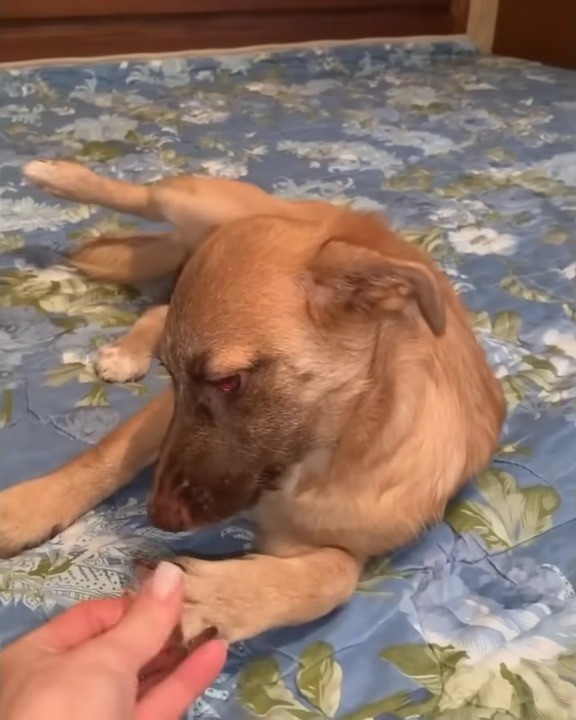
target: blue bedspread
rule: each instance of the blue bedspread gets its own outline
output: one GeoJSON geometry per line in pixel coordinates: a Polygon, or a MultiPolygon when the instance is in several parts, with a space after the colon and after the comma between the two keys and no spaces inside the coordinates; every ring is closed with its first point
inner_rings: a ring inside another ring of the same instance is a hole
{"type": "MultiPolygon", "coordinates": [[[[329,49],[32,69],[0,71],[1,193],[0,282],[0,465],[2,488],[53,468],[98,439],[147,400],[167,380],[157,365],[142,382],[119,386],[105,385],[94,376],[90,357],[98,343],[119,334],[150,301],[151,290],[138,292],[90,282],[65,268],[64,252],[86,236],[142,225],[135,219],[51,199],[22,183],[21,164],[35,157],[73,157],[113,176],[146,181],[182,171],[248,179],[284,196],[326,199],[384,211],[409,238],[428,250],[450,275],[471,310],[474,323],[506,391],[510,411],[501,449],[495,463],[453,503],[445,520],[415,544],[373,565],[347,607],[301,629],[276,631],[233,648],[226,670],[189,717],[358,720],[421,717],[443,720],[574,720],[576,697],[576,142],[576,74],[519,61],[481,57],[465,44],[355,46],[329,49]]],[[[63,608],[84,598],[118,593],[130,578],[134,553],[174,550],[228,551],[250,547],[250,526],[242,520],[195,534],[170,536],[150,528],[144,513],[148,474],[49,543],[0,565],[0,637],[4,644],[63,608]]]]}

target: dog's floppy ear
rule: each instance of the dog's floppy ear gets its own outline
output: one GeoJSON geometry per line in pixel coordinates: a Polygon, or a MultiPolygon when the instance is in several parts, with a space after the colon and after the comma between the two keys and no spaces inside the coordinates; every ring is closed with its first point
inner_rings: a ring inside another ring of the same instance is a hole
{"type": "Polygon", "coordinates": [[[351,223],[352,234],[346,233],[346,222],[342,229],[344,233],[335,232],[321,247],[309,267],[309,276],[312,282],[310,302],[312,307],[332,315],[342,313],[360,313],[373,316],[389,311],[402,312],[412,301],[416,304],[421,314],[434,334],[440,336],[445,332],[446,318],[445,306],[437,277],[427,263],[407,252],[403,241],[382,224],[371,219],[365,219],[351,223]],[[363,229],[369,234],[362,236],[363,229]]]}

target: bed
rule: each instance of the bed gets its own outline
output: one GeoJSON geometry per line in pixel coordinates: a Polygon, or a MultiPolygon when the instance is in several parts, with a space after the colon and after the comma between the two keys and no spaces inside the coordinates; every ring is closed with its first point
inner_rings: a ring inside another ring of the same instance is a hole
{"type": "MultiPolygon", "coordinates": [[[[481,56],[467,41],[381,42],[195,56],[4,69],[0,72],[0,475],[3,488],[55,467],[101,437],[168,382],[159,364],[140,382],[109,386],[95,377],[90,360],[99,344],[120,334],[163,288],[123,288],[90,282],[66,267],[65,252],[88,236],[144,225],[132,218],[48,198],[21,180],[22,163],[37,157],[72,157],[115,177],[146,181],[184,171],[251,180],[283,196],[324,199],[384,211],[409,239],[429,251],[448,273],[470,309],[470,317],[505,389],[510,413],[496,460],[452,504],[444,520],[414,544],[371,564],[350,603],[326,618],[297,629],[275,631],[233,647],[225,671],[189,712],[189,718],[266,718],[273,720],[432,718],[439,720],[572,720],[576,701],[576,145],[576,78],[574,73],[517,60],[481,56]]],[[[188,551],[222,554],[251,548],[250,522],[242,518],[201,532],[172,536],[149,527],[144,507],[150,473],[144,475],[50,542],[0,564],[0,641],[4,644],[81,599],[120,593],[130,579],[135,555],[188,551]]]]}

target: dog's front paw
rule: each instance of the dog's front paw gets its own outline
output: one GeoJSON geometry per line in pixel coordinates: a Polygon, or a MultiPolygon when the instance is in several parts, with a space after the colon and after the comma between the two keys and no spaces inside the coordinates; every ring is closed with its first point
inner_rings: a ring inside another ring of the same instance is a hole
{"type": "Polygon", "coordinates": [[[172,560],[183,569],[185,574],[185,603],[181,624],[181,631],[184,642],[188,644],[196,642],[199,636],[214,632],[229,642],[235,642],[255,636],[274,624],[268,616],[270,608],[262,605],[262,598],[256,578],[250,570],[251,556],[245,558],[219,561],[208,561],[182,557],[172,560]]]}
{"type": "Polygon", "coordinates": [[[75,519],[66,517],[64,508],[59,510],[52,501],[46,500],[43,496],[48,489],[43,478],[26,482],[8,489],[0,493],[0,558],[10,558],[29,548],[34,547],[53,537],[70,524],[75,519]]]}
{"type": "Polygon", "coordinates": [[[151,362],[150,356],[146,354],[133,352],[129,349],[123,346],[121,342],[112,344],[100,348],[95,364],[96,371],[100,377],[109,382],[116,382],[120,383],[133,381],[141,378],[148,372],[151,362]]]}

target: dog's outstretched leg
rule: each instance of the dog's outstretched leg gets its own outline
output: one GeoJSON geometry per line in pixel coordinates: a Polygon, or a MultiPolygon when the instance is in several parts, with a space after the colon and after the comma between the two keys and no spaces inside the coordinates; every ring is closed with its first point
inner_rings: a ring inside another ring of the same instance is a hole
{"type": "Polygon", "coordinates": [[[95,365],[98,374],[104,379],[110,382],[128,382],[142,377],[147,373],[163,332],[168,306],[164,305],[152,308],[145,312],[125,335],[121,336],[117,342],[105,346],[100,349],[95,365]]]}
{"type": "Polygon", "coordinates": [[[95,204],[121,212],[135,215],[159,222],[166,221],[172,223],[188,236],[191,232],[195,243],[198,235],[231,220],[253,214],[281,213],[290,215],[294,213],[293,204],[285,200],[274,197],[258,187],[249,183],[221,178],[187,175],[168,177],[147,185],[140,185],[103,176],[78,163],[60,160],[34,160],[24,165],[23,174],[28,181],[55,196],[83,203],[95,204]]]}
{"type": "Polygon", "coordinates": [[[23,169],[23,175],[30,182],[52,195],[81,203],[96,204],[124,213],[140,216],[153,221],[162,221],[163,217],[158,212],[150,203],[150,192],[149,187],[128,182],[116,180],[99,175],[88,168],[78,163],[60,160],[35,160],[26,164],[23,169]]]}
{"type": "Polygon", "coordinates": [[[50,474],[18,484],[0,493],[0,557],[10,557],[29,547],[35,546],[69,526],[84,514],[121,487],[129,483],[139,471],[154,461],[157,457],[173,413],[173,392],[170,387],[133,416],[119,426],[99,443],[50,474]]]}
{"type": "Polygon", "coordinates": [[[307,553],[293,557],[277,557],[269,555],[250,555],[239,559],[215,561],[180,558],[173,560],[185,570],[185,608],[182,621],[182,634],[185,641],[192,640],[208,628],[215,627],[223,638],[231,642],[247,639],[276,627],[301,624],[323,616],[348,600],[356,589],[363,562],[343,550],[332,548],[311,548],[307,553]]]}

